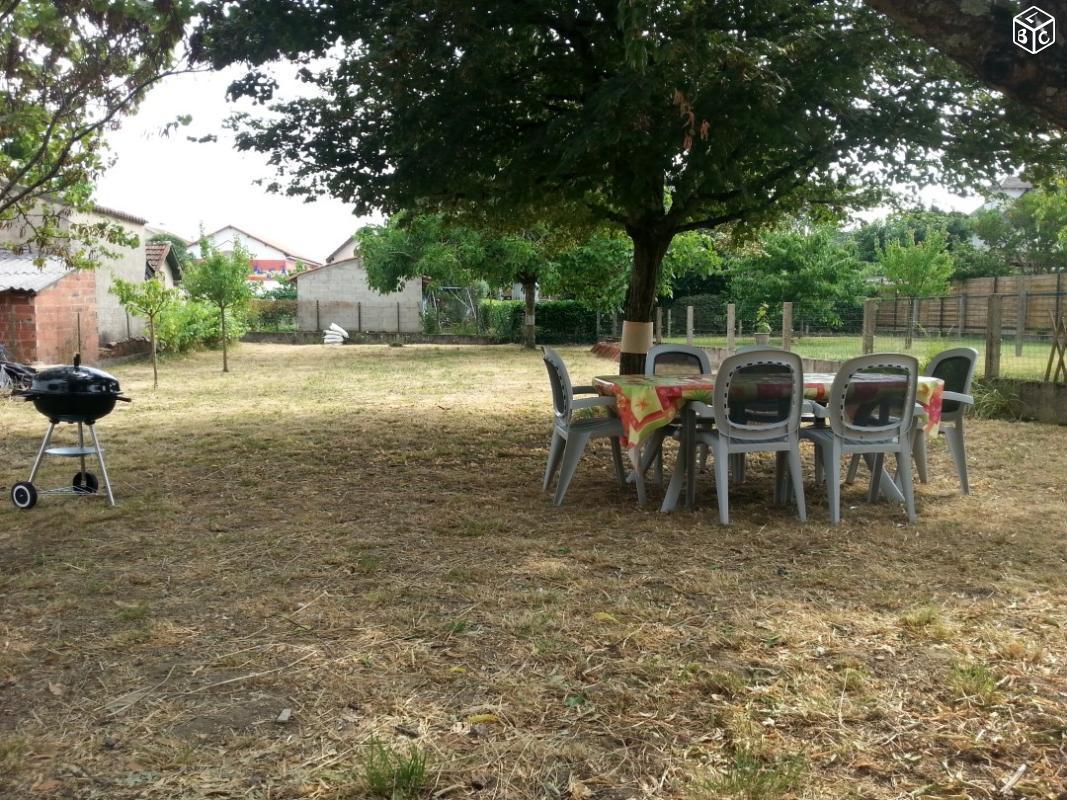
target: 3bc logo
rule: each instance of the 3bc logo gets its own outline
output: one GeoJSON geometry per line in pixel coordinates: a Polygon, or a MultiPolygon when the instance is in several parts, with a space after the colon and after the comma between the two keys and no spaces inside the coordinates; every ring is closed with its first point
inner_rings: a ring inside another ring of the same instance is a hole
{"type": "Polygon", "coordinates": [[[1055,18],[1035,5],[1026,10],[1014,17],[1013,22],[1013,36],[1015,44],[1031,53],[1036,54],[1055,43],[1055,18]]]}

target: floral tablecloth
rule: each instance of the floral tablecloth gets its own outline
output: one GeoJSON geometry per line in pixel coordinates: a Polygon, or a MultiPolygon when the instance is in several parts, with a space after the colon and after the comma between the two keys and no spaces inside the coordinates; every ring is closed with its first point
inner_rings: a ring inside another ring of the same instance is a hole
{"type": "MultiPolygon", "coordinates": [[[[689,401],[699,401],[712,404],[715,375],[695,375],[687,376],[669,375],[653,376],[633,375],[597,376],[592,384],[600,394],[616,397],[617,412],[623,424],[626,446],[636,448],[648,439],[654,431],[671,423],[689,401]]],[[[918,381],[916,400],[924,409],[924,419],[920,420],[927,433],[936,433],[940,422],[944,384],[940,379],[923,376],[918,381]]],[[[820,403],[826,403],[835,377],[834,373],[806,373],[804,377],[804,398],[820,403]]],[[[878,376],[869,376],[865,378],[875,390],[878,384],[878,376]]],[[[774,383],[768,383],[765,388],[773,393],[775,389],[774,383]]],[[[891,381],[894,376],[883,376],[891,381]]]]}

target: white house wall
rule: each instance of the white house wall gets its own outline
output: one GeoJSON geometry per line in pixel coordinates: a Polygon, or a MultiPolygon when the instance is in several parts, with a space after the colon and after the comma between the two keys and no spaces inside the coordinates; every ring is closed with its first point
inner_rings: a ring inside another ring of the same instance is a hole
{"type": "Polygon", "coordinates": [[[358,259],[351,259],[343,262],[337,261],[326,267],[302,274],[297,279],[298,303],[298,327],[302,330],[317,330],[336,323],[352,331],[383,332],[421,332],[422,290],[421,281],[408,281],[403,290],[395,293],[381,294],[369,288],[365,270],[358,259]]]}
{"type": "Polygon", "coordinates": [[[113,258],[104,258],[96,271],[96,295],[99,336],[101,344],[123,341],[129,338],[145,335],[145,322],[137,317],[128,316],[115,295],[110,292],[115,276],[131,282],[139,283],[144,281],[146,259],[145,246],[147,235],[143,224],[134,223],[127,220],[96,212],[78,214],[79,221],[94,223],[103,221],[119,225],[139,238],[139,244],[135,247],[108,247],[117,255],[113,258]]]}
{"type": "Polygon", "coordinates": [[[287,254],[259,240],[244,234],[231,227],[227,227],[206,237],[213,247],[224,253],[232,253],[236,242],[240,243],[250,254],[252,259],[275,260],[285,260],[289,258],[287,254]]]}

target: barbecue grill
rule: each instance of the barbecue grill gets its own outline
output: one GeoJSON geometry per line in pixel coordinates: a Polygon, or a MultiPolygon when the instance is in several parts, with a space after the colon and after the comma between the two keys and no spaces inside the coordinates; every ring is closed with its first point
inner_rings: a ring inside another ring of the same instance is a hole
{"type": "Polygon", "coordinates": [[[86,458],[95,456],[102,477],[107,499],[111,506],[115,503],[95,425],[98,420],[111,412],[118,401],[129,402],[129,398],[122,396],[119,382],[108,373],[81,365],[79,355],[75,355],[73,365],[50,368],[33,374],[30,388],[14,392],[28,401],[32,401],[36,409],[48,419],[50,424],[39,449],[28,480],[13,484],[10,497],[17,508],[27,510],[35,506],[40,495],[53,494],[96,495],[99,490],[99,479],[86,469],[86,458]],[[81,469],[75,475],[70,486],[40,490],[33,484],[45,455],[79,459],[81,469]],[[57,425],[62,423],[77,424],[78,442],[77,447],[51,447],[52,438],[57,425]],[[86,428],[92,444],[86,445],[86,428]]]}

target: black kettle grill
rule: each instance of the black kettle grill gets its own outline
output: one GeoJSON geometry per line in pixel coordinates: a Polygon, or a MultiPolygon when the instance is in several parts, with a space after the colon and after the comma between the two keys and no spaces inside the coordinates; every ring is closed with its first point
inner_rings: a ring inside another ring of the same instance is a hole
{"type": "Polygon", "coordinates": [[[40,494],[96,495],[99,489],[99,482],[95,475],[86,469],[86,457],[95,456],[99,466],[109,504],[113,506],[115,502],[95,426],[96,421],[110,413],[119,401],[130,402],[130,398],[123,396],[118,381],[109,373],[80,365],[80,355],[75,354],[73,366],[62,366],[46,369],[33,374],[30,388],[14,393],[33,403],[36,409],[49,419],[50,424],[40,447],[28,480],[13,484],[10,497],[17,508],[27,510],[35,506],[40,494]],[[80,459],[81,470],[74,476],[71,486],[39,491],[33,484],[45,455],[80,459]],[[78,447],[50,447],[55,427],[61,423],[77,424],[78,430],[78,447]],[[85,445],[85,428],[91,437],[91,445],[85,445]]]}

